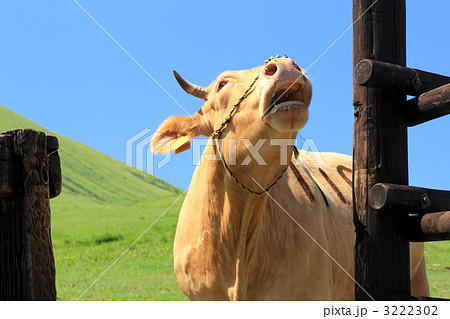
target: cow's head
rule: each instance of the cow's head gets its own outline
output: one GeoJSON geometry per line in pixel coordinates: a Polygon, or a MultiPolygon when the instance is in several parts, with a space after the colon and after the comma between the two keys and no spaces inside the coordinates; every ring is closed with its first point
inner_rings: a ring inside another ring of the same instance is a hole
{"type": "MultiPolygon", "coordinates": [[[[151,143],[153,152],[158,153],[179,152],[188,148],[189,142],[192,138],[201,135],[209,136],[219,127],[233,107],[250,87],[249,94],[242,100],[220,137],[224,139],[248,139],[254,146],[258,139],[294,139],[298,130],[305,125],[308,118],[308,107],[310,103],[312,92],[312,87],[306,72],[291,59],[287,58],[270,58],[263,66],[249,70],[223,72],[216,80],[207,87],[201,87],[187,82],[174,72],[176,78],[184,90],[190,94],[206,100],[198,112],[191,116],[174,116],[169,118],[160,126],[151,143]]],[[[244,147],[238,142],[237,146],[239,155],[239,147],[244,147]]]]}

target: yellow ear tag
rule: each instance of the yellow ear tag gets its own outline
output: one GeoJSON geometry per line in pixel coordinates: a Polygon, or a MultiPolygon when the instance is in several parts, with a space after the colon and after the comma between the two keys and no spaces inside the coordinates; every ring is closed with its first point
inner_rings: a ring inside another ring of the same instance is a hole
{"type": "Polygon", "coordinates": [[[187,150],[190,148],[190,141],[188,137],[186,136],[179,136],[175,143],[173,144],[171,148],[175,151],[175,154],[177,154],[187,150]]]}

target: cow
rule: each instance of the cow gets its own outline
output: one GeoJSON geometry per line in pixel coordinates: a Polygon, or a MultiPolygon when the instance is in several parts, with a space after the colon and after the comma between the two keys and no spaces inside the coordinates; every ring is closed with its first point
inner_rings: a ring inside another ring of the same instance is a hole
{"type": "MultiPolygon", "coordinates": [[[[190,140],[199,135],[211,136],[196,169],[179,215],[173,250],[175,273],[180,287],[189,300],[355,300],[354,257],[355,230],[352,218],[352,160],[350,156],[332,153],[305,153],[306,159],[301,161],[294,145],[297,132],[306,124],[312,93],[311,83],[304,69],[290,58],[277,56],[269,59],[262,66],[248,70],[223,72],[208,88],[195,85],[185,80],[174,71],[176,79],[186,92],[204,100],[203,106],[193,116],[173,116],[163,122],[152,139],[151,146],[154,153],[180,152],[189,148],[190,140]]],[[[411,248],[411,277],[412,295],[429,296],[422,243],[412,243],[411,248]]]]}

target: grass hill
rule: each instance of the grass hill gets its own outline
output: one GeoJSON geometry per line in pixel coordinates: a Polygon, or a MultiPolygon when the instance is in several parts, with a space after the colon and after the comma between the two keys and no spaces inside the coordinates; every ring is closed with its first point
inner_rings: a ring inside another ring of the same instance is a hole
{"type": "MultiPolygon", "coordinates": [[[[60,153],[63,176],[63,193],[51,201],[52,217],[52,236],[56,264],[58,300],[76,300],[83,294],[81,300],[186,300],[177,285],[173,270],[172,246],[178,214],[184,197],[181,190],[157,178],[128,167],[123,163],[71,139],[51,132],[14,112],[0,106],[0,133],[9,130],[21,128],[32,128],[58,137],[60,145],[60,153]],[[84,294],[87,288],[95,282],[95,284],[84,294]],[[123,254],[122,258],[116,261],[123,254]]],[[[433,297],[450,298],[450,242],[426,243],[427,268],[433,297]]]]}
{"type": "Polygon", "coordinates": [[[62,165],[64,194],[79,198],[84,198],[101,202],[132,202],[159,197],[163,195],[181,193],[181,190],[158,178],[128,167],[123,163],[78,142],[50,131],[14,112],[0,105],[0,132],[21,128],[31,128],[58,137],[60,148],[59,152],[62,165]]]}

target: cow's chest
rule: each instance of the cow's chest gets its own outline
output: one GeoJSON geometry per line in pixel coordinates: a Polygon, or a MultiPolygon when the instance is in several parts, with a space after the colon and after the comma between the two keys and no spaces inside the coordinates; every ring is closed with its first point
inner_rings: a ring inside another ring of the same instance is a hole
{"type": "Polygon", "coordinates": [[[308,247],[287,249],[279,244],[268,245],[266,240],[264,244],[256,242],[250,244],[245,247],[245,253],[239,255],[239,251],[231,251],[227,249],[225,244],[214,240],[211,234],[202,234],[202,241],[195,246],[186,249],[182,263],[183,278],[177,278],[183,281],[190,299],[195,300],[294,300],[323,299],[323,296],[328,296],[330,273],[325,267],[309,267],[310,264],[326,264],[322,259],[323,254],[318,254],[308,247]]]}

